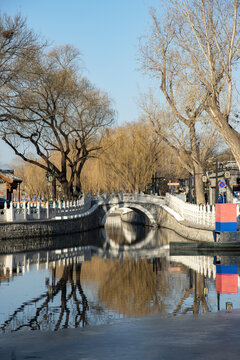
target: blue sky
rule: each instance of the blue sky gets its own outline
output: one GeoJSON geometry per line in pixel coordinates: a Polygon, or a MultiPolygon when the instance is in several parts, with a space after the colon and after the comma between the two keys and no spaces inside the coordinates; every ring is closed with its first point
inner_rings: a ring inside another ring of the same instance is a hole
{"type": "MultiPolygon", "coordinates": [[[[28,27],[54,45],[72,44],[80,50],[85,67],[84,75],[99,88],[107,92],[114,102],[114,107],[118,113],[117,124],[137,120],[139,111],[136,103],[140,93],[146,91],[151,84],[138,69],[139,65],[137,61],[139,38],[149,30],[151,23],[149,12],[150,7],[159,7],[159,0],[70,0],[66,1],[60,0],[0,0],[0,11],[11,16],[18,13],[27,18],[28,27]]],[[[0,164],[10,163],[14,155],[0,139],[0,164]]]]}

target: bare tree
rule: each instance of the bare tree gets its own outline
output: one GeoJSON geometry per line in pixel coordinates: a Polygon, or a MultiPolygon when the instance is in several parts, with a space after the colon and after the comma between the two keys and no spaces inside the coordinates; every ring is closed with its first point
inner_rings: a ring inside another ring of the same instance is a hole
{"type": "Polygon", "coordinates": [[[173,42],[173,35],[169,23],[164,26],[158,20],[155,12],[152,10],[153,27],[151,35],[141,48],[142,59],[142,66],[145,71],[152,73],[155,77],[159,78],[161,91],[166,99],[169,109],[167,113],[160,110],[157,102],[156,104],[151,95],[149,99],[147,107],[145,100],[142,106],[147,116],[160,138],[164,140],[167,145],[174,149],[181,162],[190,173],[195,172],[196,176],[195,186],[198,203],[205,203],[202,179],[203,169],[200,159],[200,151],[196,131],[196,123],[203,110],[203,100],[195,97],[197,93],[192,94],[189,87],[183,87],[183,83],[190,81],[189,75],[185,68],[182,66],[179,58],[175,51],[175,46],[173,42]],[[164,113],[165,119],[162,118],[164,113]]]}
{"type": "Polygon", "coordinates": [[[2,127],[0,131],[3,139],[23,160],[31,163],[52,174],[55,180],[56,178],[62,186],[67,199],[73,194],[74,185],[76,198],[81,191],[81,184],[80,175],[86,160],[99,149],[99,134],[104,127],[111,125],[114,119],[114,112],[111,107],[111,103],[107,95],[98,90],[83,77],[79,77],[76,68],[78,53],[72,46],[65,46],[53,50],[47,54],[41,53],[29,62],[28,67],[29,71],[25,68],[21,75],[21,82],[12,80],[8,87],[8,97],[0,93],[2,127]],[[29,157],[29,150],[34,151],[37,157],[29,157]]]}
{"type": "MultiPolygon", "coordinates": [[[[154,38],[152,38],[151,49],[154,50],[154,43],[160,52],[162,59],[160,73],[164,77],[161,86],[164,93],[167,89],[167,84],[164,79],[165,72],[170,68],[178,72],[184,91],[184,99],[190,95],[194,105],[187,108],[186,112],[191,119],[193,115],[201,110],[206,111],[232,152],[240,168],[240,136],[232,120],[234,116],[232,112],[234,95],[234,70],[239,61],[240,28],[239,17],[239,0],[170,0],[164,17],[168,19],[163,27],[163,17],[158,17],[154,11],[152,15],[154,24],[154,38]]],[[[155,72],[158,68],[159,62],[153,61],[147,65],[155,72]]],[[[168,87],[170,94],[172,88],[168,87]]]]}
{"type": "Polygon", "coordinates": [[[19,73],[22,69],[27,59],[31,58],[44,44],[40,44],[40,42],[38,42],[38,38],[32,31],[27,28],[26,21],[21,15],[17,15],[14,17],[7,16],[6,14],[0,14],[0,87],[2,87],[9,83],[13,79],[17,79],[19,73]]]}
{"type": "Polygon", "coordinates": [[[140,106],[141,106],[143,113],[142,117],[152,124],[154,130],[160,139],[172,150],[182,167],[186,169],[188,173],[195,176],[195,181],[196,199],[197,203],[205,204],[205,199],[202,178],[203,174],[205,173],[208,159],[214,156],[220,144],[220,138],[214,126],[208,123],[204,117],[199,117],[193,121],[182,121],[171,112],[164,110],[156,99],[155,100],[151,93],[142,98],[140,106]]]}
{"type": "Polygon", "coordinates": [[[150,182],[153,174],[157,170],[163,156],[163,148],[161,143],[154,133],[149,125],[140,121],[135,123],[130,124],[114,129],[105,136],[104,143],[103,152],[101,159],[103,163],[102,167],[106,173],[106,182],[105,187],[109,190],[113,189],[117,191],[122,190],[127,190],[131,192],[138,191],[143,191],[148,183],[150,182]]]}

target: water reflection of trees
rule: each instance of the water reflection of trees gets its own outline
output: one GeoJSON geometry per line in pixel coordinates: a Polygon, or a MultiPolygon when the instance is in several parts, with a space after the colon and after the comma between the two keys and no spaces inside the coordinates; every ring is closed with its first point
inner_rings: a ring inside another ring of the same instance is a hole
{"type": "Polygon", "coordinates": [[[110,259],[106,260],[97,257],[93,257],[90,263],[84,263],[82,277],[88,281],[93,280],[97,282],[98,286],[98,295],[101,302],[105,304],[108,308],[126,316],[145,316],[155,314],[166,314],[170,311],[175,315],[182,313],[192,313],[197,314],[201,312],[208,312],[209,308],[207,303],[205,289],[205,279],[203,275],[192,270],[183,265],[176,263],[172,264],[165,257],[148,260],[146,259],[134,259],[114,260],[110,259]],[[168,304],[173,304],[177,300],[176,306],[168,304]],[[185,300],[188,300],[186,305],[185,300]]]}
{"type": "Polygon", "coordinates": [[[149,307],[151,302],[151,311],[162,312],[163,302],[159,300],[159,295],[157,289],[157,275],[152,270],[152,265],[147,262],[147,260],[141,260],[137,262],[133,260],[124,260],[121,265],[119,261],[115,261],[114,265],[109,272],[105,281],[99,289],[99,296],[106,305],[116,310],[120,313],[130,316],[148,315],[150,311],[149,307]]]}
{"type": "Polygon", "coordinates": [[[110,259],[106,260],[94,257],[90,263],[84,263],[82,276],[89,281],[94,279],[98,284],[98,296],[100,301],[105,304],[107,308],[115,311],[120,314],[133,317],[138,316],[146,316],[152,314],[166,313],[165,305],[166,297],[171,297],[172,288],[169,283],[169,277],[165,270],[168,262],[165,258],[158,259],[158,271],[156,271],[156,261],[144,259],[138,259],[136,262],[135,259],[114,260],[110,259]]]}
{"type": "Polygon", "coordinates": [[[194,271],[193,272],[190,268],[189,273],[189,288],[185,291],[183,295],[180,299],[176,307],[173,312],[173,315],[177,315],[179,313],[185,314],[189,313],[198,314],[202,312],[210,312],[210,310],[206,300],[207,291],[206,290],[205,283],[205,279],[204,275],[201,274],[194,271]],[[184,302],[190,297],[192,298],[192,304],[187,306],[184,306],[184,302]]]}
{"type": "Polygon", "coordinates": [[[49,329],[57,331],[60,327],[66,329],[69,325],[70,314],[72,313],[74,327],[85,326],[87,323],[87,318],[88,302],[82,288],[80,279],[81,269],[81,264],[77,264],[74,266],[72,264],[64,267],[60,278],[56,283],[55,276],[55,268],[52,269],[52,284],[47,283],[48,287],[47,291],[39,296],[29,301],[24,302],[4,323],[0,328],[4,332],[8,330],[13,331],[18,331],[24,328],[28,328],[31,330],[38,330],[49,329]],[[51,304],[60,294],[60,307],[52,309],[51,304]],[[28,316],[29,310],[34,305],[36,308],[35,312],[29,312],[34,315],[28,316]]]}
{"type": "Polygon", "coordinates": [[[165,257],[150,259],[115,259],[105,259],[93,256],[90,261],[63,266],[63,262],[56,263],[58,266],[52,268],[52,278],[46,281],[47,290],[35,298],[22,303],[4,323],[0,328],[3,332],[8,331],[18,331],[22,329],[39,330],[51,330],[56,331],[61,328],[74,327],[82,327],[90,323],[105,323],[111,311],[126,316],[145,316],[155,314],[166,314],[170,311],[173,315],[191,313],[196,314],[209,311],[207,301],[204,275],[196,272],[179,263],[172,262],[165,257]],[[93,283],[98,299],[89,302],[83,290],[82,284],[93,283]]]}

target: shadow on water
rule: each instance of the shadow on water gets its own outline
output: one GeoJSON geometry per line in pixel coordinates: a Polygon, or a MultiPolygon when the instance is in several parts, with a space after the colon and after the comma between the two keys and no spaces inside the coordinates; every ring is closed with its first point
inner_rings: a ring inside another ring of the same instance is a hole
{"type": "Polygon", "coordinates": [[[140,317],[157,314],[172,316],[191,314],[200,314],[225,309],[227,302],[234,308],[240,308],[240,302],[238,298],[238,284],[229,292],[216,270],[216,264],[227,266],[231,264],[239,264],[239,256],[227,256],[223,253],[211,254],[196,253],[192,254],[169,253],[169,245],[170,241],[180,242],[187,241],[174,232],[166,229],[155,230],[120,222],[116,219],[106,225],[106,229],[50,239],[35,239],[10,242],[6,241],[0,243],[0,295],[1,301],[0,332],[11,332],[27,330],[54,331],[64,328],[72,328],[111,323],[122,317],[140,317]]]}

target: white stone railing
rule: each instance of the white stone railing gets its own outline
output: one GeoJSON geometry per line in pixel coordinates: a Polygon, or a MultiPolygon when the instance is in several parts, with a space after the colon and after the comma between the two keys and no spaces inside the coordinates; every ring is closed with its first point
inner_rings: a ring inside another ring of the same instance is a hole
{"type": "Polygon", "coordinates": [[[189,203],[187,203],[180,199],[175,196],[171,195],[167,192],[165,199],[165,204],[170,208],[177,212],[184,220],[189,222],[206,226],[206,227],[215,228],[215,206],[213,205],[197,205],[189,203]]]}
{"type": "Polygon", "coordinates": [[[83,197],[79,200],[75,201],[52,202],[54,203],[44,202],[10,202],[9,209],[6,202],[4,209],[0,209],[0,222],[12,222],[38,220],[56,219],[56,220],[60,219],[73,218],[76,214],[80,214],[88,211],[91,207],[92,198],[91,196],[83,197]]]}
{"type": "Polygon", "coordinates": [[[142,193],[135,193],[131,194],[129,193],[125,193],[123,194],[122,195],[122,199],[125,201],[138,201],[143,203],[147,203],[162,204],[165,202],[165,197],[152,194],[153,195],[150,195],[142,193]]]}

